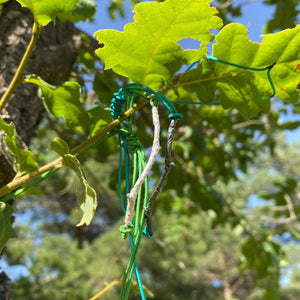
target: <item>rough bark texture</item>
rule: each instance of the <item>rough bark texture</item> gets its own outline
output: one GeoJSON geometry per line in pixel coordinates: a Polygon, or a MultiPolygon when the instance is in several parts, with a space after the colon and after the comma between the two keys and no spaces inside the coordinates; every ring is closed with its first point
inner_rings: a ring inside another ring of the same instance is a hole
{"type": "Polygon", "coordinates": [[[1,272],[0,275],[0,299],[3,300],[11,300],[13,299],[12,294],[10,287],[10,280],[7,275],[3,272],[1,272]]]}
{"type": "MultiPolygon", "coordinates": [[[[51,84],[58,85],[62,83],[68,79],[81,45],[81,41],[78,32],[74,27],[72,23],[62,23],[57,21],[55,26],[51,23],[43,29],[38,41],[27,66],[24,74],[34,74],[38,75],[51,84]]],[[[15,73],[31,37],[33,19],[29,10],[20,6],[16,1],[11,0],[5,4],[0,16],[0,97],[4,94],[11,80],[15,73]]],[[[31,139],[34,135],[37,127],[42,118],[44,110],[42,102],[37,95],[37,87],[31,84],[22,84],[17,87],[8,104],[1,114],[2,118],[7,122],[11,121],[16,125],[18,140],[22,147],[26,148],[29,144],[31,139]]],[[[0,187],[11,181],[15,175],[10,157],[7,155],[3,141],[3,133],[0,132],[0,187]]],[[[9,300],[13,299],[10,287],[10,280],[3,271],[0,275],[0,300],[9,300]]]]}
{"type": "MultiPolygon", "coordinates": [[[[38,75],[51,84],[58,85],[67,80],[69,76],[77,56],[81,43],[78,32],[74,27],[72,23],[62,23],[57,21],[54,27],[52,22],[44,28],[41,34],[27,66],[24,74],[34,74],[38,75]]],[[[0,98],[6,90],[18,66],[28,44],[31,36],[33,19],[29,10],[20,6],[16,1],[10,1],[4,5],[0,18],[0,98]]],[[[35,134],[35,130],[41,119],[44,111],[42,102],[37,96],[37,87],[30,84],[20,84],[2,113],[2,118],[8,122],[13,121],[16,126],[20,144],[26,149],[31,139],[35,134]]],[[[13,170],[10,157],[6,154],[1,135],[0,138],[0,187],[11,181],[15,174],[13,170]]]]}

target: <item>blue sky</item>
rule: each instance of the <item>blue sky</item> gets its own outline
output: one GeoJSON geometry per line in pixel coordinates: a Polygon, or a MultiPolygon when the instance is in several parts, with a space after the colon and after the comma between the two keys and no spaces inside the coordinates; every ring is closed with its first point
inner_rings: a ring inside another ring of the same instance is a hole
{"type": "MultiPolygon", "coordinates": [[[[260,35],[263,33],[263,28],[266,21],[273,15],[275,8],[274,6],[264,5],[262,0],[258,0],[254,2],[250,2],[242,6],[242,17],[238,17],[234,19],[234,22],[243,23],[249,30],[249,38],[254,41],[260,41],[261,39],[260,35]]],[[[125,18],[117,17],[116,20],[111,20],[108,13],[107,8],[110,1],[96,0],[98,7],[94,22],[81,22],[77,23],[77,26],[84,31],[92,35],[97,31],[103,29],[114,29],[122,31],[124,26],[129,22],[133,22],[132,15],[133,17],[132,8],[128,0],[124,0],[125,4],[126,14],[125,18]]],[[[237,5],[245,0],[238,0],[234,3],[237,5]]]]}

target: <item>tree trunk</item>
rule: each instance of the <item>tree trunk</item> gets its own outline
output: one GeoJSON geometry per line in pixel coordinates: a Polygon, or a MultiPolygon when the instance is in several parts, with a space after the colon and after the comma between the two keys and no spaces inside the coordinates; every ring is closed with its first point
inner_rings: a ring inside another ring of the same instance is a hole
{"type": "Polygon", "coordinates": [[[3,300],[11,300],[13,299],[10,287],[10,280],[7,275],[3,272],[1,272],[0,275],[0,299],[3,300]]]}
{"type": "MultiPolygon", "coordinates": [[[[48,82],[55,85],[59,85],[68,79],[79,50],[81,43],[78,31],[74,28],[73,24],[68,22],[62,23],[57,20],[55,26],[51,23],[44,28],[35,47],[25,71],[25,74],[35,74],[41,77],[48,82]]],[[[33,18],[29,10],[20,6],[16,1],[9,1],[4,6],[0,18],[0,97],[4,94],[19,64],[31,37],[33,18]]],[[[7,122],[13,121],[16,126],[18,138],[21,145],[25,148],[29,145],[31,138],[35,135],[35,130],[42,118],[44,109],[42,102],[37,95],[37,87],[31,84],[20,84],[15,91],[6,107],[2,112],[2,118],[7,122]]],[[[0,137],[0,186],[4,185],[13,179],[15,173],[12,167],[12,163],[10,158],[5,151],[3,143],[3,133],[0,137]]]]}
{"type": "MultiPolygon", "coordinates": [[[[74,63],[76,59],[81,45],[81,41],[78,30],[77,31],[71,22],[62,23],[57,20],[55,26],[51,23],[45,27],[41,33],[37,43],[26,68],[24,74],[35,74],[41,77],[48,82],[55,85],[59,85],[68,79],[74,63]]],[[[0,17],[0,98],[2,97],[15,73],[31,37],[33,18],[31,12],[27,9],[22,7],[15,1],[12,0],[4,4],[0,17]]],[[[27,148],[30,142],[31,138],[35,135],[35,131],[43,116],[44,108],[41,100],[37,95],[37,87],[31,84],[20,84],[15,91],[7,105],[1,113],[2,118],[7,122],[13,122],[16,126],[18,141],[23,148],[27,148]]],[[[3,133],[0,132],[0,187],[11,181],[15,175],[12,164],[12,160],[7,153],[3,141],[3,133]]],[[[0,300],[12,300],[12,295],[10,288],[10,280],[3,271],[0,275],[0,300]]]]}

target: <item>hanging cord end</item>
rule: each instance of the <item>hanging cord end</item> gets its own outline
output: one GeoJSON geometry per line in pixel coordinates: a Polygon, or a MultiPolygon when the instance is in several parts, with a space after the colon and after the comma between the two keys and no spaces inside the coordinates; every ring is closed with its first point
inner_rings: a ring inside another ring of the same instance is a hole
{"type": "Polygon", "coordinates": [[[153,237],[153,233],[151,229],[148,229],[150,228],[146,225],[143,231],[143,235],[144,235],[149,238],[152,238],[153,237]]]}

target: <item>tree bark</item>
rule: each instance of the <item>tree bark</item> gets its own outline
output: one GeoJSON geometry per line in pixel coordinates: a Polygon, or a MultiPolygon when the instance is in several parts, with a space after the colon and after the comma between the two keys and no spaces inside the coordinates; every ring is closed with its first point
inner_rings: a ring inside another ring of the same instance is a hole
{"type": "MultiPolygon", "coordinates": [[[[55,85],[59,85],[68,79],[73,68],[74,63],[78,55],[81,44],[79,32],[75,28],[71,22],[62,23],[57,20],[55,25],[52,23],[48,24],[42,31],[38,41],[26,67],[24,74],[35,74],[41,77],[48,82],[55,85]]],[[[4,4],[0,17],[0,99],[5,92],[19,65],[31,37],[33,18],[31,12],[27,9],[21,7],[16,1],[12,0],[4,4]]],[[[41,100],[37,95],[37,87],[31,84],[20,84],[16,89],[6,107],[1,113],[1,117],[8,123],[12,121],[16,127],[18,141],[23,148],[27,148],[30,143],[31,138],[35,135],[35,131],[43,116],[44,108],[41,100]]],[[[0,131],[0,187],[11,181],[15,175],[11,159],[5,149],[3,138],[4,134],[0,131]]],[[[9,300],[13,299],[10,287],[10,280],[3,271],[0,275],[0,300],[9,300]]]]}
{"type": "Polygon", "coordinates": [[[0,299],[3,300],[11,300],[13,299],[11,290],[10,285],[10,280],[7,275],[3,272],[1,272],[0,275],[0,299]]]}
{"type": "MultiPolygon", "coordinates": [[[[41,77],[48,82],[55,85],[59,85],[68,79],[81,45],[81,40],[78,32],[70,22],[62,23],[57,20],[55,26],[52,22],[43,29],[24,73],[27,74],[35,74],[41,77]]],[[[0,97],[4,94],[19,64],[29,42],[31,36],[33,20],[31,12],[27,9],[22,7],[15,1],[9,1],[4,6],[0,18],[0,97]]],[[[20,84],[15,91],[1,115],[6,122],[13,122],[16,126],[18,140],[22,147],[27,148],[31,139],[35,135],[35,130],[42,119],[44,110],[42,102],[37,95],[37,87],[30,84],[20,84]]],[[[2,134],[0,137],[0,187],[12,180],[15,175],[10,157],[6,153],[2,134]]]]}

